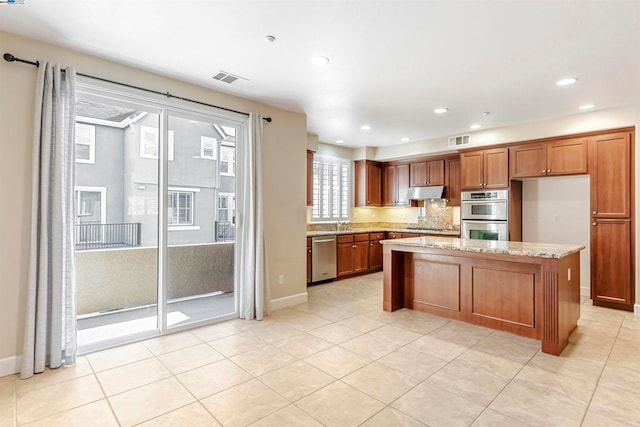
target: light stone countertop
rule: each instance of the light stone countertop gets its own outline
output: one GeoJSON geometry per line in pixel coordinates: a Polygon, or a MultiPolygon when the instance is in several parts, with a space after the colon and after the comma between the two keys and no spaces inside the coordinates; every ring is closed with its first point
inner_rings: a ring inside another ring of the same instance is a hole
{"type": "Polygon", "coordinates": [[[419,237],[388,240],[381,241],[382,244],[412,247],[417,247],[468,252],[501,254],[516,256],[548,258],[559,259],[582,250],[586,246],[578,245],[522,242],[468,239],[433,237],[419,237]]]}
{"type": "Polygon", "coordinates": [[[355,234],[362,233],[391,232],[426,234],[433,234],[456,237],[460,235],[460,230],[445,230],[423,229],[409,229],[405,228],[401,229],[395,228],[379,228],[363,228],[340,230],[307,231],[307,237],[311,237],[327,235],[355,234]]]}

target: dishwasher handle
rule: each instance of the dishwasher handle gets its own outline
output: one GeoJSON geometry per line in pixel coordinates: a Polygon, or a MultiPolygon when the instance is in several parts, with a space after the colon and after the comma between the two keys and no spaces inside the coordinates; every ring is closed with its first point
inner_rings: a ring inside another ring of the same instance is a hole
{"type": "Polygon", "coordinates": [[[333,238],[329,239],[317,240],[313,240],[313,243],[322,243],[329,242],[333,242],[336,240],[333,238]]]}

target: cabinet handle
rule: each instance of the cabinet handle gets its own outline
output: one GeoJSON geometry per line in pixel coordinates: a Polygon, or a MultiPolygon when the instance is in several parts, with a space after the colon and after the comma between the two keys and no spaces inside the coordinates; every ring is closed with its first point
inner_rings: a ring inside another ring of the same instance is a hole
{"type": "Polygon", "coordinates": [[[546,170],[542,170],[542,173],[546,173],[546,170]]]}
{"type": "Polygon", "coordinates": [[[308,249],[308,253],[311,253],[311,249],[308,249]]]}
{"type": "Polygon", "coordinates": [[[370,246],[373,246],[373,243],[370,243],[370,246]]]}
{"type": "Polygon", "coordinates": [[[594,215],[598,214],[596,213],[598,212],[594,210],[592,213],[594,215]]]}
{"type": "Polygon", "coordinates": [[[367,200],[367,204],[371,203],[369,202],[371,201],[367,200]]]}
{"type": "Polygon", "coordinates": [[[598,224],[595,222],[593,222],[592,225],[595,226],[598,224]]]}
{"type": "Polygon", "coordinates": [[[547,169],[547,173],[551,173],[551,170],[549,169],[547,169]]]}
{"type": "Polygon", "coordinates": [[[355,248],[358,246],[354,245],[351,247],[355,248]]]}

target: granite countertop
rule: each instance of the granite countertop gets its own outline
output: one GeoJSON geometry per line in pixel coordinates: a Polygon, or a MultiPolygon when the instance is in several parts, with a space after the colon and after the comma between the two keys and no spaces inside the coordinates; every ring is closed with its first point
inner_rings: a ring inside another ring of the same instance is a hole
{"type": "Polygon", "coordinates": [[[380,243],[391,245],[428,248],[468,252],[501,254],[518,256],[548,258],[559,259],[582,250],[586,246],[577,245],[502,241],[451,238],[431,237],[416,237],[411,238],[384,240],[380,243]]]}
{"type": "Polygon", "coordinates": [[[367,228],[347,229],[338,231],[336,230],[311,231],[307,231],[307,237],[321,236],[326,235],[334,235],[351,234],[364,233],[387,232],[416,233],[419,234],[434,234],[445,236],[452,236],[456,237],[460,235],[460,230],[444,230],[428,229],[386,228],[376,227],[378,228],[367,228]]]}

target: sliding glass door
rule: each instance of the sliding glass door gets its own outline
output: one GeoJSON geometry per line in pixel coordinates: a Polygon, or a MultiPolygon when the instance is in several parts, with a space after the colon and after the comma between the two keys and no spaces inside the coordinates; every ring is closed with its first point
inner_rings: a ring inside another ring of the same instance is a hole
{"type": "Polygon", "coordinates": [[[76,125],[75,227],[78,340],[80,353],[90,351],[236,315],[234,272],[235,218],[235,144],[243,122],[198,111],[182,109],[113,93],[96,90],[79,90],[76,125]]]}

